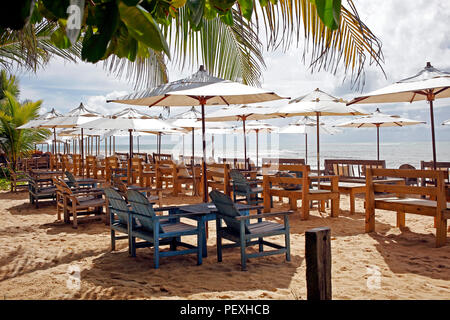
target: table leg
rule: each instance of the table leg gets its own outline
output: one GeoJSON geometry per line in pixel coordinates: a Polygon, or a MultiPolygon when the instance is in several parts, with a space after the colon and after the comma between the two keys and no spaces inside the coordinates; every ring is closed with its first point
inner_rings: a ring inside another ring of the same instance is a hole
{"type": "Polygon", "coordinates": [[[355,195],[353,191],[350,191],[350,213],[351,215],[355,214],[355,195]]]}

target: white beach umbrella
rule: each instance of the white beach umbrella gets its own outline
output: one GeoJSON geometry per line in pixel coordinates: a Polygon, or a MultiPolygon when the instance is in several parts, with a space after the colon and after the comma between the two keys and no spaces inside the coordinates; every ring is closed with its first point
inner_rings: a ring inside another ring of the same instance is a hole
{"type": "Polygon", "coordinates": [[[401,127],[405,126],[421,124],[425,124],[426,122],[403,118],[399,117],[401,116],[384,114],[378,108],[371,115],[349,121],[335,125],[338,127],[352,127],[356,128],[375,127],[377,128],[377,160],[380,160],[379,153],[379,133],[380,127],[401,127]]]}
{"type": "MultiPolygon", "coordinates": [[[[81,103],[78,107],[73,109],[66,114],[61,117],[56,117],[46,121],[39,126],[41,127],[50,128],[54,129],[54,133],[56,128],[77,128],[82,124],[103,117],[99,113],[92,111],[88,109],[81,103]]],[[[84,157],[84,141],[83,130],[81,130],[81,138],[80,142],[81,156],[81,167],[83,173],[84,157]]]]}
{"type": "Polygon", "coordinates": [[[434,120],[433,101],[438,98],[450,98],[450,73],[438,70],[432,66],[428,61],[426,67],[414,76],[401,80],[388,86],[353,99],[347,104],[378,103],[385,103],[406,102],[421,101],[425,100],[429,102],[430,106],[431,131],[432,135],[432,146],[434,169],[436,169],[436,152],[435,137],[434,120]]]}
{"type": "Polygon", "coordinates": [[[205,121],[213,121],[211,122],[220,121],[242,121],[243,126],[244,146],[244,154],[245,164],[247,168],[247,155],[246,132],[246,120],[256,120],[269,119],[279,117],[276,113],[277,109],[269,107],[256,106],[240,105],[242,106],[223,108],[215,112],[209,114],[205,116],[205,121]]]}
{"type": "MultiPolygon", "coordinates": [[[[114,100],[109,100],[106,102],[113,102],[136,105],[153,106],[201,106],[201,117],[203,122],[205,116],[205,106],[214,105],[244,104],[278,100],[283,98],[273,92],[266,90],[245,85],[231,81],[222,79],[209,75],[202,65],[198,72],[186,78],[125,96],[114,100]]],[[[203,162],[203,176],[206,176],[206,148],[205,127],[203,124],[202,128],[203,162]]],[[[206,179],[203,179],[203,186],[205,191],[202,199],[207,202],[208,197],[206,179]]]]}
{"type": "Polygon", "coordinates": [[[54,118],[63,116],[62,115],[62,114],[58,112],[53,108],[52,109],[52,110],[40,116],[35,119],[30,121],[19,127],[16,129],[24,129],[39,128],[40,124],[44,123],[45,121],[54,118]]]}
{"type": "Polygon", "coordinates": [[[301,116],[316,116],[317,146],[317,167],[318,173],[320,176],[320,160],[319,137],[320,127],[319,120],[320,116],[337,116],[360,115],[367,115],[364,111],[357,108],[347,106],[344,100],[332,96],[322,91],[317,88],[309,94],[302,96],[290,101],[288,105],[279,108],[277,112],[284,117],[301,116]]]}
{"type": "MultiPolygon", "coordinates": [[[[308,134],[312,134],[317,132],[316,125],[317,127],[317,122],[311,118],[306,116],[280,129],[279,133],[288,134],[305,134],[305,163],[308,164],[308,134]]],[[[328,134],[335,134],[341,131],[336,129],[326,126],[323,122],[319,124],[320,126],[320,132],[328,134]]]]}
{"type": "Polygon", "coordinates": [[[445,121],[441,124],[444,125],[450,125],[450,119],[445,121]]]}
{"type": "Polygon", "coordinates": [[[139,131],[153,133],[175,130],[175,127],[167,122],[138,112],[138,111],[129,108],[119,112],[107,118],[97,119],[80,125],[80,128],[89,129],[97,129],[120,130],[127,131],[130,138],[129,148],[130,152],[130,159],[133,155],[133,132],[139,131]]]}

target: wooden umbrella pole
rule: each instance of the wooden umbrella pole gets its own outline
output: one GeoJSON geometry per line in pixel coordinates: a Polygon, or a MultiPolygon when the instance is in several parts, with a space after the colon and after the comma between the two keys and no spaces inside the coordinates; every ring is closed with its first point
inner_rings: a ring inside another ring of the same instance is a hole
{"type": "Polygon", "coordinates": [[[376,127],[377,125],[377,158],[378,162],[380,158],[379,155],[380,155],[379,150],[379,126],[377,123],[376,127]]]}
{"type": "Polygon", "coordinates": [[[255,130],[256,134],[256,166],[258,169],[259,165],[259,129],[257,129],[255,130]]]}
{"type": "Polygon", "coordinates": [[[133,140],[132,129],[129,129],[129,154],[127,172],[127,177],[128,183],[130,186],[132,182],[131,171],[132,173],[131,163],[132,165],[133,149],[133,140]]]}
{"type": "Polygon", "coordinates": [[[198,191],[196,187],[195,167],[194,155],[195,147],[194,145],[195,141],[194,132],[194,128],[191,128],[192,132],[192,152],[191,163],[193,182],[193,191],[194,195],[198,195],[198,191]]]}
{"type": "Polygon", "coordinates": [[[53,148],[53,153],[55,156],[56,152],[56,128],[53,128],[54,139],[53,148]]]}
{"type": "Polygon", "coordinates": [[[202,99],[201,103],[202,121],[202,139],[203,157],[202,166],[203,188],[203,202],[207,203],[208,201],[208,195],[207,178],[206,157],[206,138],[205,117],[205,107],[206,99],[202,99]]]}
{"type": "Polygon", "coordinates": [[[84,141],[83,143],[84,136],[83,138],[84,133],[84,129],[82,127],[81,130],[81,139],[80,143],[81,155],[81,175],[84,176],[84,141]]]}
{"type": "Polygon", "coordinates": [[[305,164],[309,163],[308,162],[308,150],[307,135],[309,134],[305,133],[305,164]]]}
{"type": "Polygon", "coordinates": [[[242,116],[243,124],[244,142],[244,156],[245,170],[248,170],[247,156],[247,152],[246,135],[246,129],[245,125],[246,117],[244,116],[243,118],[242,116]]]}
{"type": "Polygon", "coordinates": [[[434,120],[433,101],[432,98],[428,97],[430,105],[430,109],[431,125],[432,141],[433,163],[433,167],[435,171],[436,169],[436,163],[437,159],[436,154],[435,133],[434,120]]]}
{"type": "Polygon", "coordinates": [[[316,115],[317,125],[317,166],[318,182],[318,186],[320,189],[320,158],[319,135],[319,114],[317,111],[316,115]]]}

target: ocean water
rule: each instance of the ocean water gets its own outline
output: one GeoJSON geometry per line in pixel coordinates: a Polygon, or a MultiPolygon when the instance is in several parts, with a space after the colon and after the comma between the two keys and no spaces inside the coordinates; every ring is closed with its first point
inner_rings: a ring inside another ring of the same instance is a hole
{"type": "MultiPolygon", "coordinates": [[[[401,165],[407,163],[419,169],[421,160],[432,161],[432,147],[431,142],[399,141],[401,142],[392,142],[380,143],[380,159],[385,160],[388,168],[397,168],[401,165]]],[[[376,142],[329,142],[325,141],[320,143],[320,159],[322,168],[324,159],[376,159],[377,155],[376,142]]],[[[305,158],[305,142],[303,134],[297,138],[283,139],[276,135],[259,139],[258,153],[259,165],[262,158],[305,158]]],[[[216,160],[220,157],[244,158],[244,147],[243,140],[239,135],[215,136],[213,145],[211,136],[207,136],[206,150],[208,159],[214,156],[216,160]]],[[[164,137],[160,152],[173,154],[176,159],[181,155],[192,156],[191,138],[186,135],[184,140],[178,136],[164,137]]],[[[437,155],[437,161],[450,161],[450,141],[436,141],[437,155]]],[[[317,167],[316,148],[316,140],[311,137],[308,142],[308,149],[307,162],[313,170],[317,167]]],[[[156,152],[157,144],[153,141],[145,141],[141,138],[138,148],[136,139],[134,143],[134,152],[144,152],[151,153],[156,152]]],[[[255,163],[257,162],[256,155],[256,146],[255,139],[247,139],[247,155],[255,163]]],[[[127,139],[117,139],[115,148],[116,152],[128,152],[129,148],[127,139]]],[[[195,136],[195,156],[202,157],[201,136],[195,136]]],[[[100,153],[104,156],[105,150],[103,142],[100,147],[100,153]]]]}

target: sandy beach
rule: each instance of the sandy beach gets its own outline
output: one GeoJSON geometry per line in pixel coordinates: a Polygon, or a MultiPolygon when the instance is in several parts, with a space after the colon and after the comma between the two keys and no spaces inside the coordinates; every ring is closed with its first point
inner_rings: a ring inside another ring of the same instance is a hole
{"type": "MultiPolygon", "coordinates": [[[[395,227],[395,212],[377,211],[377,233],[364,234],[363,198],[356,199],[356,214],[350,216],[348,197],[341,195],[341,216],[332,219],[328,214],[322,215],[313,208],[309,221],[301,221],[297,212],[290,216],[291,232],[291,261],[287,263],[281,255],[250,260],[247,273],[240,271],[240,258],[239,249],[228,249],[224,251],[223,262],[216,261],[215,222],[209,224],[208,255],[198,267],[195,255],[181,256],[161,259],[160,269],[153,269],[153,250],[148,248],[138,249],[136,259],[128,256],[126,240],[119,241],[115,252],[110,252],[110,235],[108,226],[101,222],[80,224],[77,230],[57,220],[54,204],[44,204],[37,210],[28,203],[28,193],[0,192],[0,299],[306,299],[304,232],[312,227],[331,226],[332,238],[332,277],[333,299],[448,299],[450,295],[450,240],[444,247],[435,248],[433,219],[423,216],[407,215],[406,221],[408,229],[401,231],[395,227]],[[373,280],[379,271],[379,282],[373,280]],[[80,281],[75,281],[79,269],[80,281]]],[[[164,197],[164,203],[183,204],[200,202],[200,197],[164,197]]],[[[287,204],[277,204],[274,211],[288,208],[287,204]]],[[[188,242],[196,239],[185,238],[188,242]]]]}

